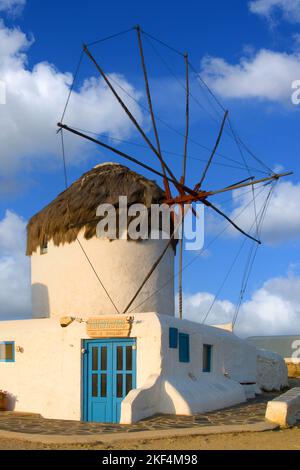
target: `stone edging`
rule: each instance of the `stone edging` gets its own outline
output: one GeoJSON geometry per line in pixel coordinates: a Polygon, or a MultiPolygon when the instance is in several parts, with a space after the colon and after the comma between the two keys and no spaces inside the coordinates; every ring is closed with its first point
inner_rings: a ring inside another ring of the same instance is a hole
{"type": "Polygon", "coordinates": [[[261,432],[274,430],[280,427],[276,424],[263,421],[251,424],[247,424],[207,426],[202,426],[198,428],[186,428],[148,431],[117,433],[96,434],[83,436],[84,435],[54,435],[34,434],[0,430],[0,438],[12,439],[47,444],[93,444],[110,443],[122,441],[141,440],[154,440],[166,438],[170,438],[203,435],[209,435],[231,433],[254,432],[261,432]]]}

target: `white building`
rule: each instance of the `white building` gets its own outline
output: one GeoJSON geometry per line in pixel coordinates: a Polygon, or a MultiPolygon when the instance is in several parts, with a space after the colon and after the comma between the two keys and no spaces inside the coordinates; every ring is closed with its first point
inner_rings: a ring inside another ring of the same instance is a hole
{"type": "Polygon", "coordinates": [[[0,322],[0,388],[10,392],[10,406],[13,410],[39,413],[46,418],[131,423],[157,413],[189,414],[222,408],[245,401],[257,391],[257,349],[253,345],[222,329],[175,318],[173,276],[175,247],[170,246],[164,258],[150,277],[127,313],[122,313],[166,245],[166,240],[115,240],[101,239],[96,236],[96,210],[100,203],[111,203],[117,206],[119,195],[127,195],[129,206],[136,202],[149,205],[163,200],[163,192],[156,184],[120,165],[105,164],[95,168],[83,176],[29,221],[27,254],[31,257],[33,319],[0,322]]]}

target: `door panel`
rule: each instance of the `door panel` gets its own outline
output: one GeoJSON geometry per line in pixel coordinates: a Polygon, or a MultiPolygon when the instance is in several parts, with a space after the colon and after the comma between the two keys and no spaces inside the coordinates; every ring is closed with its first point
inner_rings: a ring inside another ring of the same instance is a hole
{"type": "Polygon", "coordinates": [[[136,387],[136,355],[135,340],[129,339],[120,340],[118,339],[106,339],[104,340],[85,340],[85,354],[83,367],[84,381],[83,399],[84,413],[84,419],[88,421],[101,422],[120,422],[121,403],[130,390],[136,387]]]}

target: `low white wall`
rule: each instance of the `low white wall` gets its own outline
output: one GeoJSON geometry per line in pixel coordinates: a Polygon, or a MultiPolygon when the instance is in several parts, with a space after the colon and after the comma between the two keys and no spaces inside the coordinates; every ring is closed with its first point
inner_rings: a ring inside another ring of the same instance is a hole
{"type": "MultiPolygon", "coordinates": [[[[121,423],[134,422],[157,413],[188,414],[208,411],[221,408],[245,401],[246,397],[243,387],[239,382],[255,382],[256,372],[256,349],[231,333],[223,330],[153,313],[135,314],[131,334],[137,341],[137,389],[131,391],[121,404],[121,423]],[[179,363],[179,349],[169,349],[169,326],[177,327],[179,331],[190,335],[190,363],[179,363]],[[212,373],[202,373],[202,355],[203,343],[213,345],[212,373]]],[[[24,352],[16,352],[16,361],[12,363],[0,363],[0,388],[8,391],[16,397],[15,410],[39,413],[48,418],[81,420],[82,340],[87,338],[85,324],[74,322],[66,328],[61,328],[58,319],[41,319],[0,322],[0,341],[15,341],[16,346],[22,348],[24,352]]]]}
{"type": "MultiPolygon", "coordinates": [[[[256,383],[256,348],[247,342],[237,337],[230,332],[188,321],[176,319],[162,315],[158,317],[161,330],[161,358],[160,373],[152,374],[140,389],[132,391],[122,403],[121,423],[130,423],[157,413],[163,413],[189,415],[219,409],[239,403],[246,400],[246,391],[240,383],[256,383]],[[179,332],[190,334],[190,362],[186,363],[179,362],[179,349],[169,349],[169,331],[170,327],[178,328],[179,332]],[[212,372],[202,372],[202,359],[203,344],[209,344],[213,346],[212,357],[212,372]]],[[[151,362],[153,347],[144,358],[144,362],[151,362]]]]}
{"type": "Polygon", "coordinates": [[[16,347],[21,347],[23,352],[15,352],[15,362],[0,362],[0,388],[6,390],[15,397],[15,404],[12,408],[19,411],[39,413],[48,418],[58,418],[79,420],[81,416],[80,408],[81,394],[81,337],[85,337],[84,325],[74,324],[64,329],[60,327],[57,320],[43,319],[45,320],[23,320],[7,322],[0,322],[0,341],[15,341],[16,347]]]}

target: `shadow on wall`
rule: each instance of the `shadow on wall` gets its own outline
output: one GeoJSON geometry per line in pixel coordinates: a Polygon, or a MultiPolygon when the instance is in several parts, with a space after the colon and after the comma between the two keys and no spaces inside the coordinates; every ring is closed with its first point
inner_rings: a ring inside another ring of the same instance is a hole
{"type": "Polygon", "coordinates": [[[34,283],[32,286],[32,314],[33,318],[50,318],[50,309],[48,289],[46,285],[39,283],[34,283]]]}

